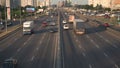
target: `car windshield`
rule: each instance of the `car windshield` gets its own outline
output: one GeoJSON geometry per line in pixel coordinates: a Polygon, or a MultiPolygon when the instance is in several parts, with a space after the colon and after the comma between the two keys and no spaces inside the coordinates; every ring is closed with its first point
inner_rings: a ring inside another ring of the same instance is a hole
{"type": "Polygon", "coordinates": [[[120,0],[0,0],[0,68],[120,68],[120,0]],[[1,22],[3,22],[3,25],[1,25],[1,22]],[[12,61],[13,62],[8,62],[8,61],[12,61]]]}

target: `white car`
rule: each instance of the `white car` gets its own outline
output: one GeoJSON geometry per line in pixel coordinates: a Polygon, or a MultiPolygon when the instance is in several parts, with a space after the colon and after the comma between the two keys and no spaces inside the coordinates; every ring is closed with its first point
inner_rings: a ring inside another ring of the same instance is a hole
{"type": "Polygon", "coordinates": [[[66,23],[63,27],[63,29],[69,29],[69,25],[67,24],[66,23]]]}
{"type": "Polygon", "coordinates": [[[55,26],[57,24],[54,22],[50,22],[49,25],[51,26],[55,26]]]}
{"type": "Polygon", "coordinates": [[[65,21],[64,19],[62,23],[67,23],[66,19],[65,21]]]}

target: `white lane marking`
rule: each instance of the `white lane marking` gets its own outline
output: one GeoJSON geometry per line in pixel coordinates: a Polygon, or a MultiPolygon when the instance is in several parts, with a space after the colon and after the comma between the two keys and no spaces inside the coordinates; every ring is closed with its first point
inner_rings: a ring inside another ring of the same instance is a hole
{"type": "Polygon", "coordinates": [[[19,38],[15,38],[14,41],[15,41],[19,38]]]}
{"type": "Polygon", "coordinates": [[[32,56],[31,61],[33,61],[35,57],[36,56],[32,56]]]}
{"type": "Polygon", "coordinates": [[[116,64],[115,63],[115,68],[119,68],[120,67],[116,64]]]}
{"type": "Polygon", "coordinates": [[[89,68],[92,68],[92,66],[93,65],[89,64],[89,68]]]}
{"type": "Polygon", "coordinates": [[[26,42],[25,41],[23,45],[26,45],[28,43],[26,42]]]}
{"type": "Polygon", "coordinates": [[[108,39],[106,39],[102,36],[97,33],[96,33],[99,37],[103,39],[108,43],[112,45],[113,47],[118,48],[115,44],[111,43],[108,39]]]}
{"type": "Polygon", "coordinates": [[[32,34],[31,38],[30,36],[26,42],[24,42],[23,46],[27,44],[28,42],[29,41],[30,41],[33,36],[32,34]]]}
{"type": "Polygon", "coordinates": [[[85,36],[89,39],[91,38],[87,35],[85,36]]]}
{"type": "Polygon", "coordinates": [[[82,54],[85,58],[86,54],[83,52],[82,53],[82,54]]]}
{"type": "Polygon", "coordinates": [[[82,48],[84,52],[87,51],[83,48],[82,48]]]}
{"type": "Polygon", "coordinates": [[[100,48],[99,45],[94,42],[95,41],[91,39],[90,41],[98,48],[100,48]]]}
{"type": "Polygon", "coordinates": [[[109,56],[105,53],[103,54],[107,57],[109,56]]]}
{"type": "Polygon", "coordinates": [[[76,41],[77,42],[78,42],[77,38],[76,41]]]}
{"type": "Polygon", "coordinates": [[[38,51],[39,49],[37,46],[36,50],[38,51]]]}
{"type": "Polygon", "coordinates": [[[20,48],[16,51],[18,52],[22,49],[20,48]]]}
{"type": "Polygon", "coordinates": [[[79,48],[82,49],[82,47],[83,46],[79,45],[79,48]]]}

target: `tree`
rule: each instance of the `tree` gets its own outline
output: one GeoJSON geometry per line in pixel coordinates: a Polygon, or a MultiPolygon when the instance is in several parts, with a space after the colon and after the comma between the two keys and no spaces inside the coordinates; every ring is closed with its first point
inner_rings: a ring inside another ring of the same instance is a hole
{"type": "Polygon", "coordinates": [[[46,6],[41,7],[44,9],[42,10],[45,10],[49,7],[46,6]]]}
{"type": "Polygon", "coordinates": [[[95,6],[96,10],[103,10],[103,8],[101,4],[99,5],[98,3],[96,7],[95,6]]]}

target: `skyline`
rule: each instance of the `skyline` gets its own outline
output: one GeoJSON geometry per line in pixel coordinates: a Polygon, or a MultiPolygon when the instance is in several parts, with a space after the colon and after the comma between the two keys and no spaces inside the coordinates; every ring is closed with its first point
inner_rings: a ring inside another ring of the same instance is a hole
{"type": "MultiPolygon", "coordinates": [[[[71,0],[73,4],[80,4],[85,5],[83,4],[88,4],[88,0],[71,0]]],[[[66,1],[64,0],[50,0],[52,1],[51,4],[56,4],[60,1],[66,1]]],[[[38,1],[42,1],[44,0],[40,0],[38,1]]]]}

